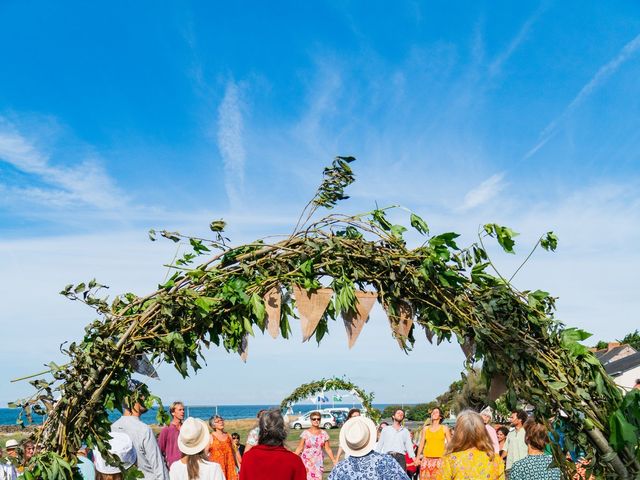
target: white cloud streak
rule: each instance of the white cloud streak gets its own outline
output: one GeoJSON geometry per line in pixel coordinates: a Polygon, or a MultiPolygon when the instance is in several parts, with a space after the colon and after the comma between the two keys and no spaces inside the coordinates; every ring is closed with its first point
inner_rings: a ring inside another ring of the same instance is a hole
{"type": "Polygon", "coordinates": [[[0,184],[5,193],[5,202],[9,203],[17,201],[39,204],[51,207],[59,207],[77,203],[90,206],[102,210],[112,210],[126,205],[126,197],[115,185],[100,163],[95,157],[89,156],[75,165],[60,166],[53,163],[49,154],[37,147],[35,143],[22,134],[14,125],[0,117],[0,161],[4,162],[32,178],[49,186],[46,188],[29,186],[0,184]]]}
{"type": "Polygon", "coordinates": [[[243,129],[242,102],[240,96],[240,89],[234,81],[228,81],[223,99],[218,110],[218,120],[217,139],[218,147],[224,163],[226,192],[231,206],[236,208],[241,203],[244,187],[245,149],[243,143],[243,129]]]}
{"type": "Polygon", "coordinates": [[[463,203],[460,208],[460,211],[470,210],[488,202],[500,193],[504,189],[505,185],[503,181],[504,177],[504,173],[501,173],[493,175],[471,190],[465,195],[463,203]]]}
{"type": "Polygon", "coordinates": [[[618,54],[611,60],[599,69],[596,73],[584,86],[558,117],[557,117],[544,128],[540,134],[538,141],[524,156],[525,160],[536,154],[557,132],[560,125],[591,95],[611,76],[640,49],[640,33],[622,48],[618,54]]]}

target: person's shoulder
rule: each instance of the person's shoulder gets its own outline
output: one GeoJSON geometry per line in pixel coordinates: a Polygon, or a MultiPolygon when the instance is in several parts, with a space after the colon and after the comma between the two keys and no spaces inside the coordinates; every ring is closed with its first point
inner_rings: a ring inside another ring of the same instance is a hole
{"type": "MultiPolygon", "coordinates": [[[[222,472],[222,468],[221,467],[218,463],[207,460],[202,460],[202,464],[205,465],[208,469],[222,472]]],[[[173,462],[175,463],[173,464],[177,463],[179,462],[173,462]]]]}

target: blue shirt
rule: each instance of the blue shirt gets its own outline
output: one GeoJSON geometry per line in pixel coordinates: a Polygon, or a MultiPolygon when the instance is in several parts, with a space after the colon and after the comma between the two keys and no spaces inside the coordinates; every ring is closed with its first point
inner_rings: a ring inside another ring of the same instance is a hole
{"type": "Polygon", "coordinates": [[[78,461],[77,466],[83,479],[84,480],[95,480],[95,469],[93,464],[87,457],[78,456],[78,461]]]}
{"type": "Polygon", "coordinates": [[[328,480],[409,480],[407,474],[393,457],[373,451],[362,457],[350,457],[338,463],[331,472],[328,480]]]}

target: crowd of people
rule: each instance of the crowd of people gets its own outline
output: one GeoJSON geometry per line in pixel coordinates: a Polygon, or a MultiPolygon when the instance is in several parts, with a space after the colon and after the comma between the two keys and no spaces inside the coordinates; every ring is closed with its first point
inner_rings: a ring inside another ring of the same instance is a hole
{"type": "MultiPolygon", "coordinates": [[[[186,418],[183,402],[175,402],[170,406],[171,423],[162,428],[157,440],[151,428],[139,419],[146,409],[139,403],[125,409],[122,417],[112,424],[109,452],[118,462],[105,458],[98,450],[88,451],[85,446],[78,451],[78,468],[84,480],[122,480],[124,471],[135,465],[147,480],[323,480],[325,456],[334,464],[328,478],[334,480],[557,480],[561,478],[560,470],[552,465],[552,458],[548,450],[550,436],[546,426],[531,419],[523,409],[512,412],[508,425],[493,425],[493,411],[488,407],[480,412],[466,410],[458,414],[453,429],[444,425],[442,408],[432,408],[429,419],[418,433],[418,440],[405,425],[405,412],[401,409],[395,410],[390,423],[384,422],[378,425],[355,409],[350,410],[339,434],[339,447],[334,456],[328,433],[320,427],[321,412],[310,413],[311,427],[303,431],[294,452],[286,447],[287,430],[284,418],[279,410],[261,410],[257,416],[257,425],[248,434],[246,444],[242,444],[240,435],[226,432],[224,419],[216,414],[208,423],[196,418],[186,418]]],[[[22,444],[22,461],[1,465],[0,480],[15,480],[34,451],[33,443],[22,444]]],[[[17,458],[19,443],[10,439],[4,447],[8,456],[17,458]]]]}

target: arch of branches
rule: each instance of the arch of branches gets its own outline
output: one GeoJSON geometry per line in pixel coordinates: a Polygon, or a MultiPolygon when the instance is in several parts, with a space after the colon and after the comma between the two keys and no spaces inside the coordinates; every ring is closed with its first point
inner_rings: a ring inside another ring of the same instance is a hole
{"type": "MultiPolygon", "coordinates": [[[[108,412],[126,402],[155,400],[145,385],[130,391],[129,379],[145,362],[170,362],[184,377],[201,368],[204,348],[217,347],[246,356],[248,339],[259,330],[290,337],[290,324],[304,297],[313,304],[330,289],[332,295],[318,321],[301,312],[305,340],[314,336],[319,343],[336,319],[343,318],[351,339],[361,328],[360,299],[370,295],[386,309],[395,339],[407,351],[422,334],[439,342],[456,340],[463,346],[469,362],[481,362],[483,374],[495,398],[502,393],[511,406],[522,400],[534,406],[537,418],[544,422],[564,411],[565,448],[582,451],[596,474],[609,477],[632,478],[639,474],[637,422],[629,412],[638,405],[630,405],[589,350],[579,342],[588,335],[554,320],[554,298],[544,291],[519,291],[494,269],[483,242],[492,236],[506,252],[513,253],[514,231],[492,223],[480,229],[477,242],[463,249],[456,244],[456,233],[431,234],[425,220],[410,212],[404,221],[395,223],[406,210],[378,208],[365,214],[349,215],[336,213],[317,219],[318,209],[332,208],[345,197],[344,189],[354,180],[349,157],[339,157],[325,170],[323,181],[311,202],[305,208],[293,232],[279,239],[260,240],[237,247],[228,247],[223,221],[211,222],[212,239],[195,238],[168,231],[150,232],[152,239],[160,236],[191,245],[191,250],[173,263],[174,275],[155,292],[142,296],[126,293],[110,301],[101,297],[101,286],[94,281],[65,287],[62,294],[93,307],[99,317],[86,327],[84,338],[61,347],[68,358],[66,365],[51,364],[47,373],[30,380],[36,390],[32,397],[17,402],[27,417],[33,412],[47,415],[43,428],[37,430],[34,439],[42,450],[27,468],[26,478],[70,477],[76,451],[83,441],[104,451],[110,428],[108,412]],[[407,247],[408,228],[423,239],[416,248],[407,247]],[[207,261],[197,262],[205,254],[207,261]]],[[[540,238],[537,246],[553,251],[557,238],[550,232],[540,238]]],[[[573,468],[558,445],[553,446],[555,459],[568,472],[573,468]]]]}
{"type": "Polygon", "coordinates": [[[360,387],[350,381],[343,379],[334,377],[329,379],[323,379],[298,386],[292,393],[282,400],[280,407],[284,410],[287,409],[294,404],[319,394],[322,394],[327,391],[348,391],[356,396],[359,400],[368,417],[378,421],[379,413],[372,405],[374,395],[365,391],[360,387]]]}

